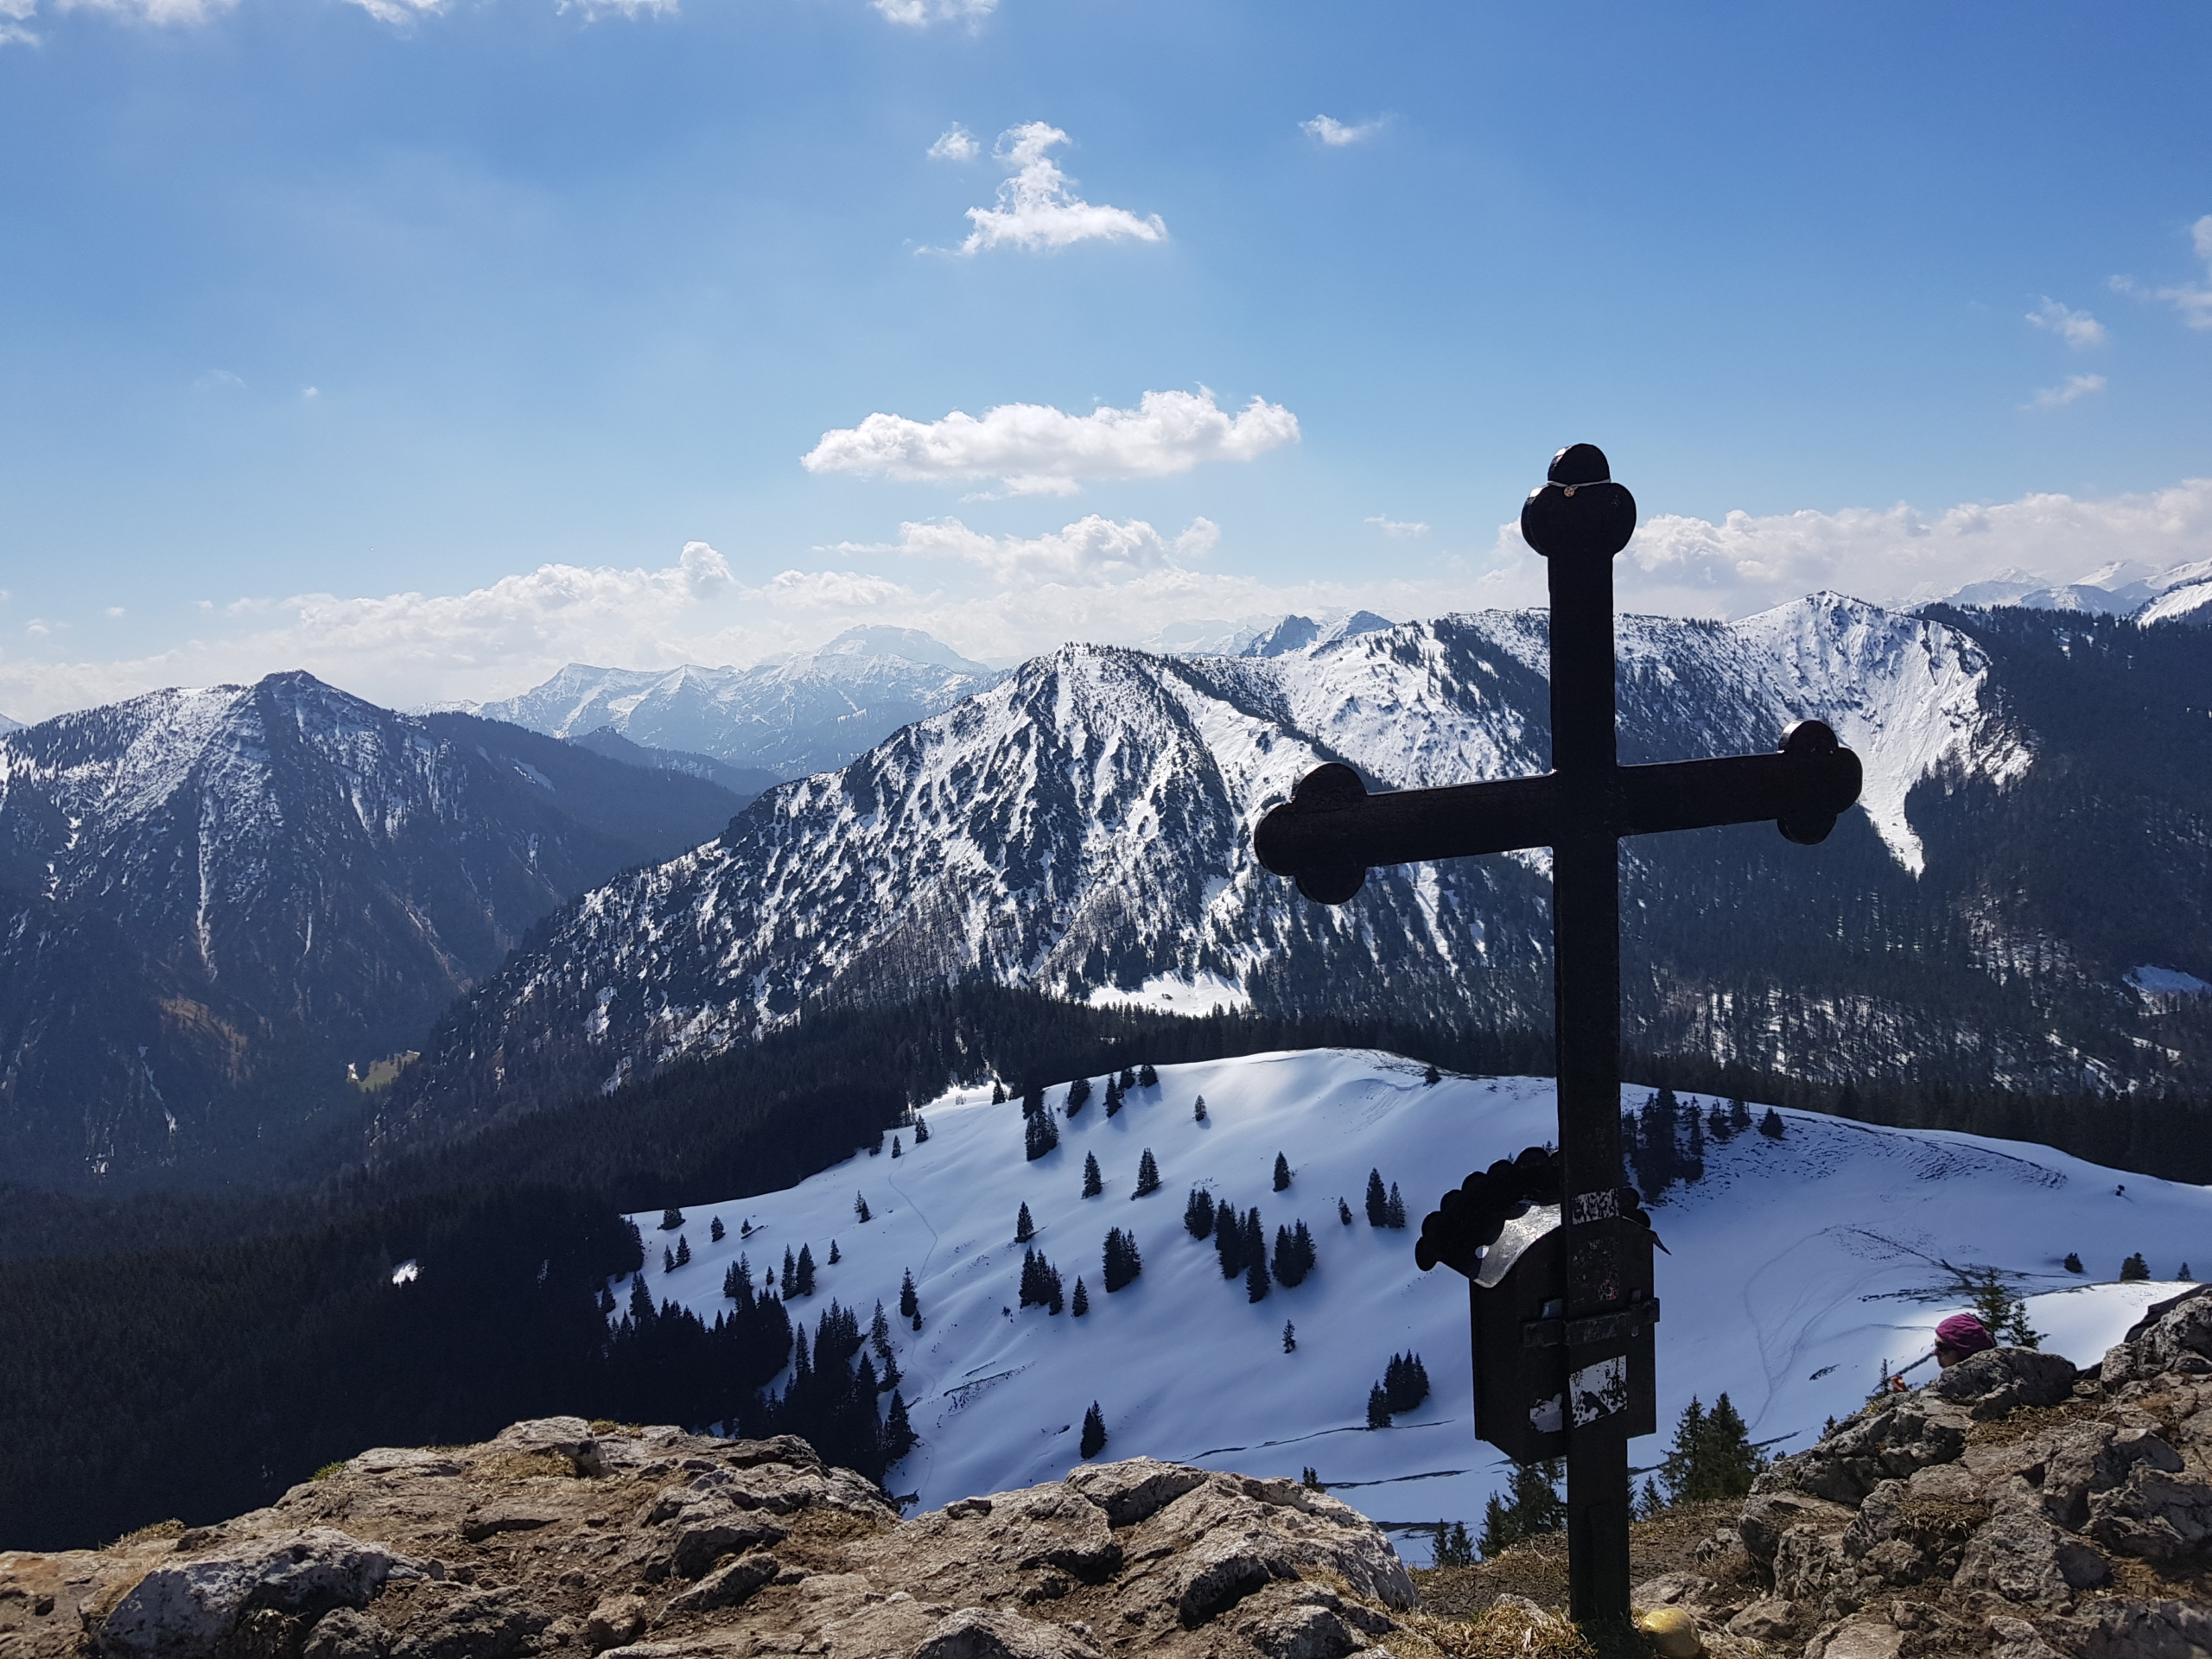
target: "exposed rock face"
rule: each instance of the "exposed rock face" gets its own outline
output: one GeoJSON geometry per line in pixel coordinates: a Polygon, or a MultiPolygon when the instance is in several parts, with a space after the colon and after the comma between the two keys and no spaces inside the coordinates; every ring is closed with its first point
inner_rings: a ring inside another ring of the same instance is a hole
{"type": "Polygon", "coordinates": [[[153,1530],[99,1552],[0,1555],[0,1656],[115,1659],[510,1659],[537,1654],[633,1659],[808,1652],[843,1659],[1100,1659],[1129,1654],[1344,1659],[1389,1634],[1398,1659],[1433,1650],[1395,1617],[1415,1604],[1411,1581],[1380,1531],[1338,1501],[1287,1482],[1256,1480],[1144,1459],[1080,1467],[1066,1481],[961,1503],[903,1522],[879,1489],[850,1471],[824,1466],[803,1440],[724,1441],[663,1428],[594,1431],[578,1419],[518,1423],[489,1443],[456,1450],[371,1450],[257,1511],[212,1529],[153,1530]]]}
{"type": "Polygon", "coordinates": [[[2080,1371],[2058,1356],[2003,1348],[1965,1360],[1916,1392],[1875,1402],[1805,1452],[1783,1459],[1760,1478],[1726,1548],[1745,1551],[1764,1598],[1698,1609],[1709,1628],[1735,1651],[1801,1654],[1807,1659],[1916,1659],[1969,1653],[2014,1659],[2207,1659],[2212,1649],[2212,1287],[2157,1307],[2097,1368],[2080,1371]]]}

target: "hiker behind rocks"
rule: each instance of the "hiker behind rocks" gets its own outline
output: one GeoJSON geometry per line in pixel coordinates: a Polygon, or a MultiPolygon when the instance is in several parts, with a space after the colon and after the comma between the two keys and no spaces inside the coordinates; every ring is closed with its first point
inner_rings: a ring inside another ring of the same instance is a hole
{"type": "MultiPolygon", "coordinates": [[[[1937,1326],[1933,1356],[1941,1370],[1948,1370],[1971,1355],[1998,1346],[1994,1338],[1974,1314],[1960,1313],[1945,1318],[1937,1326]]],[[[1906,1392],[1908,1388],[1901,1373],[1890,1378],[1890,1389],[1894,1392],[1906,1392]]]]}

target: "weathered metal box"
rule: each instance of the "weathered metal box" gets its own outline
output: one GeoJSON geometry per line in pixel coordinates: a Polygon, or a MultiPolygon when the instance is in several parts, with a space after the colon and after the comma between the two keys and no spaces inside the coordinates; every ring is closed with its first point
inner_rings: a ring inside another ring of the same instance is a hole
{"type": "Polygon", "coordinates": [[[1470,1281],[1477,1437],[1520,1462],[1564,1457],[1569,1427],[1618,1417],[1617,1431],[1631,1437],[1656,1432],[1654,1329],[1660,1312],[1653,1289],[1652,1236],[1647,1228],[1618,1219],[1599,1224],[1589,1243],[1611,1254],[1605,1277],[1622,1293],[1603,1313],[1570,1321],[1567,1318],[1567,1235],[1557,1205],[1543,1205],[1507,1223],[1470,1281]]]}

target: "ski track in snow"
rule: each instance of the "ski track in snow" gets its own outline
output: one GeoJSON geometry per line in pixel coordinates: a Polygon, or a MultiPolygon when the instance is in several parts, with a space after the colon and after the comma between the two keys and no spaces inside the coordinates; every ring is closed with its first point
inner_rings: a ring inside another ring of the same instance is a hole
{"type": "MultiPolygon", "coordinates": [[[[1548,1080],[1448,1078],[1431,1088],[1412,1061],[1333,1049],[1166,1067],[1109,1121],[1099,1086],[1045,1159],[1024,1161],[1019,1102],[988,1104],[988,1089],[956,1090],[922,1109],[931,1138],[898,1159],[861,1153],[789,1190],[688,1211],[694,1260],[672,1275],[648,1269],[648,1289],[713,1319],[725,1264],[749,1253],[757,1274],[803,1240],[842,1257],[791,1310],[810,1328],[833,1297],[868,1318],[877,1300],[894,1310],[902,1273],[912,1268],[925,1320],[919,1333],[894,1319],[893,1334],[919,1446],[887,1479],[925,1507],[1059,1478],[1077,1462],[1073,1427],[1096,1398],[1110,1430],[1107,1457],[1147,1455],[1294,1479],[1308,1464],[1367,1515],[1398,1527],[1478,1518],[1508,1466],[1472,1437],[1465,1287],[1447,1268],[1423,1276],[1411,1261],[1420,1217],[1469,1170],[1556,1136],[1548,1080]],[[1315,1273],[1255,1306],[1181,1224],[1192,1185],[1262,1214],[1267,1234],[1303,1218],[1319,1245],[1315,1273]],[[1018,1307],[1014,1212],[1025,1200],[1070,1294],[1081,1274],[1092,1299],[1086,1319],[1018,1307]],[[1363,1428],[1365,1396],[1394,1351],[1421,1352],[1435,1391],[1387,1431],[1363,1428]],[[1109,1227],[1134,1228],[1144,1257],[1142,1276],[1109,1297],[1099,1274],[1103,1239],[1109,1227]],[[1362,1199],[1370,1167],[1401,1186],[1411,1224],[1404,1232],[1369,1228],[1362,1199]],[[1141,1148],[1159,1160],[1164,1186],[1143,1200],[1128,1198],[1141,1148]],[[1084,1155],[1097,1154],[1106,1195],[1079,1198],[1084,1155]],[[1270,1190],[1277,1150],[1295,1170],[1289,1191],[1270,1190]],[[868,1194],[874,1220],[855,1222],[854,1192],[868,1194]],[[1298,1351],[1281,1351],[1284,1320],[1297,1324],[1298,1351]]],[[[1785,1109],[1783,1141],[1750,1132],[1707,1147],[1707,1179],[1671,1192],[1650,1212],[1671,1253],[1658,1255],[1660,1436],[1633,1443],[1632,1462],[1655,1465],[1687,1400],[1728,1391],[1758,1440],[1796,1451],[1862,1402],[1881,1373],[1928,1351],[1936,1320],[1964,1306],[1940,1263],[2018,1274],[2047,1349],[2092,1363],[2170,1283],[2086,1283],[2061,1266],[2069,1249],[2103,1275],[2139,1249],[2159,1274],[2212,1263],[2212,1190],[2116,1173],[2043,1147],[1942,1132],[1886,1129],[1785,1109]]],[[[1426,1536],[1401,1533],[1403,1553],[1425,1560],[1426,1536]]],[[[657,1209],[634,1217],[649,1240],[658,1238],[657,1209]]]]}

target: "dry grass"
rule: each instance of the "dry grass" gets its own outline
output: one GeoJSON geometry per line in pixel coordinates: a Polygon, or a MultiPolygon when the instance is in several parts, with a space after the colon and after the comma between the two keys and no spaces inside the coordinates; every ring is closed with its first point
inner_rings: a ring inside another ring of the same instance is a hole
{"type": "Polygon", "coordinates": [[[1469,1619],[1418,1613],[1401,1616],[1401,1624],[1450,1659],[1599,1659],[1599,1651],[1579,1630],[1563,1618],[1536,1614],[1516,1602],[1497,1603],[1469,1619]]]}
{"type": "MultiPolygon", "coordinates": [[[[1567,1544],[1564,1533],[1538,1538],[1468,1567],[1416,1569],[1412,1573],[1426,1610],[1433,1614],[1464,1618],[1480,1614],[1505,1595],[1522,1596],[1549,1610],[1564,1610],[1568,1601],[1567,1544]]],[[[1632,1526],[1630,1540],[1631,1582],[1640,1582],[1671,1572],[1696,1572],[1729,1586],[1732,1573],[1749,1566],[1740,1552],[1707,1562],[1697,1560],[1695,1548],[1719,1528],[1733,1526],[1742,1501],[1731,1499],[1683,1505],[1632,1526]]]]}

